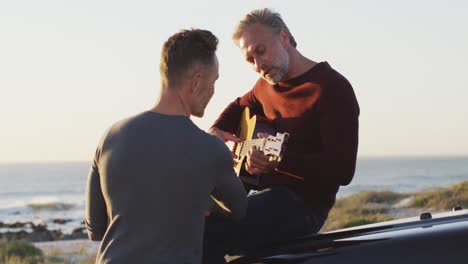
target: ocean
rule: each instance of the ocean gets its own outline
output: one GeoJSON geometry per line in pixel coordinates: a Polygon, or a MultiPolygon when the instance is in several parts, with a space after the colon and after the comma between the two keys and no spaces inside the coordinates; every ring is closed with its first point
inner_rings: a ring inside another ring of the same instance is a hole
{"type": "MultiPolygon", "coordinates": [[[[0,222],[6,223],[23,222],[32,222],[36,224],[46,224],[49,230],[59,229],[64,233],[71,233],[75,228],[82,227],[84,218],[86,179],[91,162],[75,162],[68,163],[0,164],[0,222]],[[68,220],[65,224],[57,223],[57,219],[68,220]]],[[[400,192],[414,192],[439,187],[446,187],[468,179],[468,157],[447,158],[433,157],[414,157],[412,158],[362,158],[358,160],[355,176],[351,184],[340,189],[337,197],[345,197],[357,192],[368,190],[390,190],[400,192]]],[[[0,227],[0,232],[5,231],[0,227]]]]}

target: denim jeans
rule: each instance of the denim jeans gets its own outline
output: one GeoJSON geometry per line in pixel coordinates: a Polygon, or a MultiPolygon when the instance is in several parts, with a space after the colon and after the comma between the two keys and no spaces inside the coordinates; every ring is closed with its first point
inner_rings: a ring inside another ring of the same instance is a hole
{"type": "Polygon", "coordinates": [[[318,232],[326,219],[312,209],[307,209],[302,199],[290,190],[284,187],[274,187],[248,196],[248,207],[246,216],[239,221],[224,219],[214,216],[206,217],[204,238],[203,261],[204,264],[212,264],[225,263],[224,255],[233,255],[244,254],[259,247],[273,243],[318,232]]]}

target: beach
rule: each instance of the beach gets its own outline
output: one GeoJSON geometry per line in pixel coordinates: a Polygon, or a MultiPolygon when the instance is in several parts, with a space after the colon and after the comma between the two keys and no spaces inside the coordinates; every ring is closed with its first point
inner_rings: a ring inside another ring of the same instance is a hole
{"type": "MultiPolygon", "coordinates": [[[[33,242],[35,246],[41,249],[46,256],[63,260],[63,263],[93,263],[99,244],[88,240],[84,225],[85,194],[86,178],[89,167],[87,162],[80,163],[10,164],[0,164],[0,181],[2,185],[0,189],[0,237],[8,239],[22,239],[33,242]]],[[[425,210],[444,211],[433,204],[420,203],[429,199],[421,198],[421,193],[440,188],[447,188],[468,180],[468,157],[442,158],[437,157],[429,158],[379,158],[358,160],[355,178],[351,184],[340,189],[337,202],[323,231],[333,230],[355,224],[363,224],[418,215],[425,210]]],[[[450,204],[444,204],[446,210],[457,204],[455,200],[450,204]]]]}
{"type": "MultiPolygon", "coordinates": [[[[343,228],[417,216],[424,212],[429,212],[434,213],[451,211],[454,207],[464,208],[468,208],[468,180],[445,188],[432,189],[411,193],[399,193],[388,191],[363,191],[337,200],[335,206],[330,213],[329,217],[325,225],[319,233],[323,233],[343,228]]],[[[99,246],[99,242],[91,241],[87,239],[75,239],[71,240],[63,240],[34,242],[34,246],[40,249],[43,253],[46,260],[54,259],[54,263],[94,263],[99,246]]]]}
{"type": "Polygon", "coordinates": [[[99,242],[91,241],[87,239],[78,239],[74,240],[54,241],[42,242],[38,242],[34,243],[35,246],[41,249],[46,256],[54,256],[61,259],[67,263],[80,263],[90,261],[93,263],[99,246],[99,242]]]}

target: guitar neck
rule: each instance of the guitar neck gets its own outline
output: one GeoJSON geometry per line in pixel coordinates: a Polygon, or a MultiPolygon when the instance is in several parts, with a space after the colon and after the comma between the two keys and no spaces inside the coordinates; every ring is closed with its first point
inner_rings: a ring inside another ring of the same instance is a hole
{"type": "Polygon", "coordinates": [[[253,147],[257,147],[260,151],[262,151],[265,144],[266,139],[262,138],[258,139],[255,139],[247,140],[234,144],[234,152],[239,156],[245,156],[249,150],[253,147]]]}

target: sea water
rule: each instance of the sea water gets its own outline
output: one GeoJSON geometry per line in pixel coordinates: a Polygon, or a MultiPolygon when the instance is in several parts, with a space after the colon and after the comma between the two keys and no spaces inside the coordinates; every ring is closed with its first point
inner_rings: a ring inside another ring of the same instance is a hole
{"type": "MultiPolygon", "coordinates": [[[[59,229],[65,233],[71,233],[75,228],[82,227],[84,218],[86,181],[91,162],[75,162],[73,163],[32,163],[0,164],[0,222],[6,223],[23,222],[32,222],[36,224],[46,224],[49,230],[59,229]],[[65,220],[66,224],[60,224],[58,220],[65,220]]],[[[340,189],[337,197],[345,197],[357,192],[368,190],[390,190],[400,192],[414,192],[439,187],[447,187],[451,185],[468,179],[468,157],[414,157],[410,158],[360,158],[357,163],[356,173],[351,184],[340,189]]]]}

